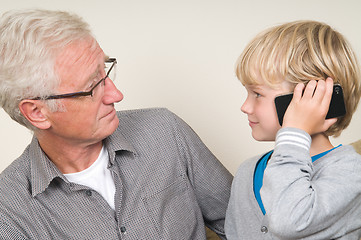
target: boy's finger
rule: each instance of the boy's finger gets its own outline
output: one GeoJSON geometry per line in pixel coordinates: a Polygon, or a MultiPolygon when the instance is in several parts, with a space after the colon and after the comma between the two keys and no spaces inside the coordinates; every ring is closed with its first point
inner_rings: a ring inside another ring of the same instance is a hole
{"type": "Polygon", "coordinates": [[[299,101],[301,99],[303,92],[303,90],[305,86],[303,83],[298,83],[294,89],[294,93],[293,98],[294,100],[299,101]]]}
{"type": "Polygon", "coordinates": [[[328,110],[331,100],[333,92],[333,80],[331,78],[327,78],[325,82],[325,91],[324,96],[321,103],[323,107],[327,108],[327,110],[328,110]]]}
{"type": "Polygon", "coordinates": [[[314,92],[314,93],[313,97],[314,101],[322,102],[325,96],[326,86],[326,82],[323,80],[319,80],[316,84],[317,86],[314,92]]]}
{"type": "Polygon", "coordinates": [[[312,98],[314,94],[317,83],[315,80],[310,80],[312,81],[309,81],[305,88],[303,95],[304,98],[312,98]]]}

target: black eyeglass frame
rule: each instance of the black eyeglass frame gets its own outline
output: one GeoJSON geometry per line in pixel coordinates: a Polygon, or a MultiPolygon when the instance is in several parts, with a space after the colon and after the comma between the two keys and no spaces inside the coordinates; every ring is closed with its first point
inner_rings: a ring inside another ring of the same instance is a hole
{"type": "Polygon", "coordinates": [[[98,85],[106,80],[106,78],[108,78],[111,71],[115,65],[117,63],[116,58],[110,58],[105,61],[107,63],[112,63],[111,67],[110,68],[107,72],[106,76],[98,81],[90,90],[91,91],[84,91],[71,93],[55,95],[51,95],[46,97],[41,97],[31,98],[31,100],[47,100],[54,99],[71,98],[85,96],[93,96],[93,92],[94,90],[98,85]]]}

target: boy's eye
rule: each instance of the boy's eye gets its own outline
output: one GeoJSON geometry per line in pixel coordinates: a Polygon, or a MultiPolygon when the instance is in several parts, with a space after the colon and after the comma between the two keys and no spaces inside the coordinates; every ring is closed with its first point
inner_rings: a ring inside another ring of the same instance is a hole
{"type": "Polygon", "coordinates": [[[258,98],[262,96],[262,95],[256,92],[254,92],[254,93],[257,99],[258,98]]]}

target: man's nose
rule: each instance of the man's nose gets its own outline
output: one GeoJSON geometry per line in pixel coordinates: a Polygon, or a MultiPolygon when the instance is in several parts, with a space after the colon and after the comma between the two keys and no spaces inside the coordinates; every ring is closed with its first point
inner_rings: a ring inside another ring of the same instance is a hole
{"type": "Polygon", "coordinates": [[[120,102],[123,98],[124,97],[122,93],[120,92],[111,79],[107,78],[108,79],[105,79],[104,93],[103,100],[104,104],[111,104],[116,102],[120,102]]]}

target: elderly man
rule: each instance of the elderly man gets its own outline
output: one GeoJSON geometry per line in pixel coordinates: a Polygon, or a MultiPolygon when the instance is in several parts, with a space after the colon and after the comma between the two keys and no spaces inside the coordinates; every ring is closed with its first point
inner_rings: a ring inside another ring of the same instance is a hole
{"type": "Polygon", "coordinates": [[[91,33],[87,24],[79,17],[65,12],[38,10],[6,12],[0,20],[0,104],[13,119],[34,132],[33,140],[20,157],[0,174],[0,239],[205,239],[204,223],[224,239],[223,227],[232,176],[212,154],[187,124],[166,109],[148,109],[118,112],[114,108],[114,103],[121,101],[123,96],[113,83],[111,75],[115,72],[116,59],[106,56],[91,33]]]}

